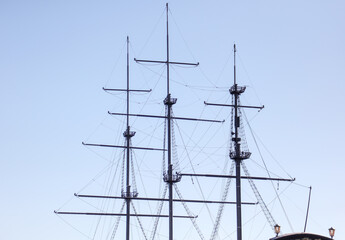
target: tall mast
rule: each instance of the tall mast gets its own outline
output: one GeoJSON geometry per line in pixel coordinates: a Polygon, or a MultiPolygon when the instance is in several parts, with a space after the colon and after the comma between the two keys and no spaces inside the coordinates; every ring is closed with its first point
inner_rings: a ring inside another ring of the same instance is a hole
{"type": "MultiPolygon", "coordinates": [[[[127,42],[126,40],[127,46],[127,128],[129,128],[129,38],[127,35],[127,42]]],[[[127,149],[129,149],[128,147],[127,149]]]]}
{"type": "Polygon", "coordinates": [[[239,94],[236,81],[236,46],[234,43],[234,86],[233,84],[234,90],[235,90],[233,94],[234,96],[234,103],[235,117],[234,115],[235,121],[235,137],[233,140],[235,143],[235,147],[236,157],[234,158],[236,169],[236,198],[237,220],[237,240],[242,240],[242,222],[241,201],[241,163],[242,159],[240,157],[241,150],[240,147],[240,141],[241,139],[237,136],[239,135],[238,130],[238,129],[240,125],[240,119],[238,116],[238,102],[239,94]]]}
{"type": "MultiPolygon", "coordinates": [[[[248,106],[240,105],[240,94],[245,92],[246,87],[242,86],[238,86],[236,80],[236,46],[234,43],[234,73],[233,86],[229,90],[230,94],[233,95],[233,102],[231,105],[225,104],[209,103],[205,102],[206,105],[232,107],[234,111],[232,130],[234,127],[234,131],[231,132],[232,136],[233,136],[231,140],[232,142],[229,156],[235,163],[236,192],[237,232],[237,240],[242,240],[242,206],[241,193],[241,178],[248,178],[250,180],[248,176],[244,177],[241,176],[241,165],[243,160],[248,159],[251,155],[248,149],[241,149],[241,137],[245,139],[244,133],[240,132],[241,120],[241,113],[240,108],[252,108],[261,109],[265,106],[248,106]]],[[[234,176],[226,176],[231,178],[234,176]]],[[[255,179],[261,179],[259,178],[252,178],[255,179]]],[[[267,180],[271,178],[266,178],[267,180]]]]}
{"type": "Polygon", "coordinates": [[[131,189],[129,177],[130,173],[130,141],[131,137],[135,134],[134,132],[130,133],[129,118],[129,38],[127,35],[127,128],[125,132],[124,133],[124,137],[126,137],[126,189],[126,194],[125,198],[126,202],[126,240],[130,240],[130,208],[131,200],[130,187],[131,189]]]}
{"type": "Polygon", "coordinates": [[[168,3],[166,3],[166,44],[167,64],[167,95],[170,95],[170,85],[169,76],[170,78],[169,69],[169,38],[169,24],[168,11],[169,13],[168,3]]]}
{"type": "MultiPolygon", "coordinates": [[[[168,161],[167,172],[165,172],[163,177],[164,181],[168,184],[168,190],[169,194],[168,198],[169,204],[169,240],[173,240],[173,200],[174,202],[173,195],[173,188],[174,184],[180,181],[182,177],[180,173],[173,173],[172,154],[172,120],[174,119],[172,115],[172,106],[176,103],[177,99],[175,98],[171,98],[170,89],[170,64],[198,66],[199,63],[170,62],[169,49],[169,8],[167,2],[166,7],[166,61],[144,60],[139,60],[135,59],[136,62],[147,62],[162,63],[166,64],[167,68],[167,95],[165,99],[164,98],[164,103],[166,107],[166,113],[165,118],[167,122],[167,147],[168,161]]],[[[183,118],[186,120],[197,120],[193,119],[183,118]]],[[[155,117],[154,115],[150,117],[155,117]]]]}
{"type": "Polygon", "coordinates": [[[169,69],[169,32],[168,11],[169,11],[168,7],[168,3],[166,3],[166,31],[167,29],[166,35],[167,41],[166,43],[167,49],[167,96],[165,102],[168,111],[167,112],[167,116],[168,146],[168,176],[169,182],[168,180],[169,188],[169,240],[173,240],[173,180],[172,182],[173,176],[172,156],[171,135],[171,110],[172,106],[175,102],[171,101],[170,89],[170,85],[169,76],[170,78],[169,69]]]}

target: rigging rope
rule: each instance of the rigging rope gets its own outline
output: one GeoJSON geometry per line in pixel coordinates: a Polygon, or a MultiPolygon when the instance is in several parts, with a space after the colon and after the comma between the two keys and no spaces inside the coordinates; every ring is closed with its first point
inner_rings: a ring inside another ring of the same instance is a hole
{"type": "MultiPolygon", "coordinates": [[[[137,216],[136,217],[142,232],[145,239],[148,240],[146,236],[145,232],[139,217],[137,216]]],[[[131,204],[134,211],[136,215],[137,215],[137,212],[135,207],[134,206],[133,202],[131,200],[131,204]]]]}
{"type": "MultiPolygon", "coordinates": [[[[105,194],[105,195],[109,195],[113,187],[113,183],[115,183],[114,179],[116,174],[113,175],[113,178],[111,182],[111,175],[110,173],[109,176],[106,180],[105,178],[104,190],[108,189],[107,193],[105,190],[105,194]],[[110,181],[110,185],[109,187],[109,183],[110,181]]],[[[109,209],[109,204],[105,204],[107,203],[105,199],[102,200],[100,204],[102,206],[97,207],[82,199],[81,198],[82,201],[96,209],[102,212],[107,212],[107,209],[109,209]]],[[[99,228],[101,221],[102,217],[100,216],[97,221],[94,231],[93,235],[93,239],[95,239],[96,235],[99,230],[99,228]]],[[[111,162],[111,164],[101,171],[101,172],[97,177],[101,176],[106,170],[110,170],[110,172],[111,174],[114,164],[114,162],[111,162]]],[[[117,171],[119,166],[119,162],[121,161],[116,162],[118,163],[115,169],[115,174],[117,171]]],[[[88,185],[91,183],[90,181],[88,185]]],[[[84,189],[86,186],[83,188],[84,189]]]]}
{"type": "MultiPolygon", "coordinates": [[[[115,237],[119,224],[121,217],[122,216],[118,216],[114,225],[113,231],[111,236],[110,239],[111,240],[113,240],[115,237]]],[[[126,202],[127,201],[124,201],[122,206],[120,210],[120,214],[123,212],[126,202]]]]}
{"type": "MultiPolygon", "coordinates": [[[[144,108],[147,104],[152,95],[152,92],[154,91],[151,91],[148,98],[147,99],[144,103],[143,105],[142,103],[142,107],[139,112],[140,113],[142,113],[144,108]]],[[[164,65],[161,69],[162,72],[159,75],[158,73],[159,77],[158,80],[157,80],[155,85],[154,85],[152,89],[154,90],[154,88],[155,90],[158,84],[160,79],[161,79],[163,75],[164,65]]],[[[132,125],[134,125],[138,118],[138,117],[133,121],[132,125]]],[[[152,69],[148,68],[146,68],[150,70],[152,69]]]]}
{"type": "MultiPolygon", "coordinates": [[[[195,218],[190,218],[191,221],[198,234],[200,238],[200,239],[205,240],[205,239],[199,227],[196,222],[195,218]]],[[[188,207],[186,203],[186,202],[183,201],[181,202],[186,211],[189,217],[194,216],[188,207]]],[[[183,199],[182,195],[178,188],[176,184],[174,184],[175,190],[180,200],[184,200],[183,199]]]]}
{"type": "MultiPolygon", "coordinates": [[[[223,213],[224,207],[224,203],[220,203],[218,210],[216,219],[212,233],[210,239],[213,240],[214,240],[218,233],[220,223],[223,213]]],[[[226,201],[228,194],[231,182],[231,178],[226,179],[226,183],[225,187],[221,201],[224,202],[226,201]]],[[[235,165],[235,163],[233,160],[230,168],[229,175],[230,177],[233,173],[235,165]]]]}
{"type": "MultiPolygon", "coordinates": [[[[122,195],[125,191],[124,189],[125,189],[124,177],[125,173],[125,167],[126,163],[125,165],[126,155],[126,151],[123,151],[122,167],[121,176],[121,191],[122,195]]],[[[124,145],[125,147],[125,142],[124,145]]]]}
{"type": "MultiPolygon", "coordinates": [[[[167,138],[166,140],[167,130],[167,123],[168,119],[166,118],[164,122],[164,128],[163,145],[163,149],[166,149],[166,142],[167,138]]],[[[164,176],[167,165],[166,162],[166,154],[163,150],[163,154],[162,171],[162,175],[164,176]]],[[[165,110],[165,116],[167,116],[168,107],[166,105],[165,110]]]]}
{"type": "MultiPolygon", "coordinates": [[[[151,233],[150,239],[153,240],[154,240],[156,233],[158,225],[158,224],[160,217],[156,217],[155,220],[153,227],[153,229],[151,233]]],[[[160,215],[163,207],[164,201],[160,201],[157,208],[157,215],[160,215]]],[[[168,184],[165,184],[165,187],[162,195],[162,199],[164,199],[167,192],[168,186],[168,184]]]]}
{"type": "Polygon", "coordinates": [[[92,240],[92,238],[91,238],[86,234],[81,231],[76,227],[74,226],[70,223],[65,220],[61,215],[57,214],[56,214],[61,220],[73,229],[78,232],[84,236],[88,239],[92,240]]]}
{"type": "MultiPolygon", "coordinates": [[[[137,194],[137,188],[135,176],[134,170],[133,155],[133,151],[134,150],[130,149],[130,156],[131,166],[132,182],[132,189],[134,190],[132,190],[134,194],[137,194]]],[[[132,148],[132,143],[130,139],[130,145],[132,148]]]]}
{"type": "Polygon", "coordinates": [[[165,9],[164,9],[161,14],[155,25],[148,38],[144,45],[139,53],[138,57],[139,56],[140,56],[148,43],[151,38],[157,27],[159,22],[160,22],[162,18],[165,13],[165,9]]]}
{"type": "MultiPolygon", "coordinates": [[[[245,114],[245,118],[247,122],[249,128],[254,141],[259,153],[261,159],[265,167],[267,173],[269,177],[271,177],[270,173],[265,162],[262,154],[259,147],[255,137],[253,133],[253,131],[250,125],[246,116],[245,114]]],[[[289,219],[285,209],[283,205],[279,195],[274,185],[273,181],[270,181],[272,185],[275,192],[277,198],[283,211],[286,218],[292,231],[293,233],[294,231],[292,225],[289,219]]]]}
{"type": "MultiPolygon", "coordinates": [[[[250,218],[245,222],[244,221],[243,226],[245,226],[260,214],[261,214],[261,211],[260,211],[254,215],[254,216],[250,218]]],[[[223,238],[222,239],[230,238],[230,236],[235,234],[236,233],[236,229],[235,231],[233,231],[229,234],[227,235],[223,238]]],[[[280,192],[280,195],[284,193],[292,184],[293,183],[289,182],[291,183],[280,192]]],[[[270,205],[275,201],[277,197],[276,197],[267,204],[270,205]]],[[[259,238],[255,238],[253,239],[257,239],[259,238]]],[[[267,224],[266,221],[265,224],[267,224]]]]}
{"type": "MultiPolygon", "coordinates": [[[[245,113],[244,112],[245,119],[248,126],[250,130],[252,136],[255,142],[258,149],[258,145],[256,141],[256,139],[258,139],[262,145],[272,158],[278,165],[289,177],[289,178],[293,178],[283,167],[273,155],[268,149],[259,137],[253,130],[250,125],[245,113]]],[[[301,186],[308,188],[310,187],[302,185],[301,186]]],[[[267,169],[265,165],[266,171],[267,169]]]]}
{"type": "MultiPolygon", "coordinates": [[[[177,148],[175,135],[174,124],[175,126],[175,121],[172,120],[171,122],[171,126],[172,142],[172,147],[173,167],[173,171],[179,173],[181,172],[178,158],[177,148]]],[[[171,116],[174,117],[174,114],[172,108],[171,111],[171,116]]]]}
{"type": "Polygon", "coordinates": [[[276,223],[271,214],[260,194],[254,183],[253,179],[251,178],[248,170],[245,165],[243,161],[242,160],[241,165],[243,170],[248,178],[248,180],[253,191],[257,199],[268,222],[273,230],[276,223]]]}
{"type": "Polygon", "coordinates": [[[241,64],[242,64],[242,66],[250,82],[253,87],[252,88],[254,91],[255,95],[258,100],[261,106],[262,104],[263,106],[262,102],[259,97],[254,87],[253,81],[252,81],[246,68],[245,69],[245,65],[239,53],[237,52],[236,52],[241,64]]]}
{"type": "MultiPolygon", "coordinates": [[[[231,139],[235,132],[234,127],[234,108],[231,108],[231,123],[229,140],[230,146],[228,156],[230,156],[232,151],[234,151],[234,144],[233,144],[231,139]]],[[[234,105],[234,99],[232,96],[231,101],[231,105],[234,105]]]]}
{"type": "MultiPolygon", "coordinates": [[[[144,192],[144,196],[147,196],[148,195],[146,189],[142,176],[141,171],[138,171],[139,177],[141,181],[142,185],[142,191],[144,192]]],[[[135,161],[137,169],[140,169],[137,159],[135,152],[134,150],[133,152],[135,161]]],[[[148,201],[148,206],[151,213],[152,211],[150,201],[148,201]]],[[[161,180],[160,182],[162,182],[161,180]]]]}
{"type": "MultiPolygon", "coordinates": [[[[195,62],[197,62],[197,61],[192,52],[190,49],[190,48],[187,42],[183,36],[181,31],[177,23],[174,18],[173,14],[172,13],[169,8],[169,11],[172,17],[172,19],[174,23],[177,28],[178,32],[180,35],[183,41],[189,52],[189,53],[195,62]]],[[[202,70],[202,69],[199,64],[198,68],[207,81],[215,88],[217,88],[216,84],[213,83],[206,75],[202,70]]]]}
{"type": "MultiPolygon", "coordinates": [[[[189,155],[189,152],[187,151],[185,143],[182,137],[181,131],[178,124],[176,124],[177,126],[177,128],[181,137],[183,145],[185,146],[185,148],[188,160],[189,160],[193,173],[196,174],[196,172],[192,163],[192,161],[189,155]]],[[[203,193],[201,185],[197,177],[196,180],[199,190],[201,194],[202,199],[205,201],[206,198],[205,197],[204,193],[203,193]]],[[[211,212],[207,204],[205,205],[211,220],[213,224],[214,224],[214,223],[211,212]]],[[[193,178],[192,179],[193,181],[193,178]]]]}
{"type": "MultiPolygon", "coordinates": [[[[245,121],[240,121],[240,129],[239,133],[240,131],[241,141],[241,149],[244,151],[249,151],[248,145],[247,143],[245,131],[243,122],[245,121]]],[[[242,109],[240,108],[238,108],[238,116],[239,116],[241,120],[242,118],[242,109]]],[[[239,98],[238,103],[240,106],[241,104],[240,99],[239,98]]]]}
{"type": "Polygon", "coordinates": [[[118,64],[121,56],[122,56],[124,50],[127,42],[127,39],[126,42],[125,40],[121,49],[120,53],[117,58],[108,78],[108,79],[104,85],[105,86],[107,86],[110,80],[113,73],[117,67],[118,64]]]}

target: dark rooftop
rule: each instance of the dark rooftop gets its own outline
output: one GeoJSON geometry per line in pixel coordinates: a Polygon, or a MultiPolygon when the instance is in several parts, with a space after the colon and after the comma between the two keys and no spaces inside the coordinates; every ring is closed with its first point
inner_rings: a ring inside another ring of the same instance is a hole
{"type": "Polygon", "coordinates": [[[315,234],[307,233],[293,233],[291,234],[286,234],[276,237],[269,239],[272,240],[331,240],[331,238],[315,234]]]}

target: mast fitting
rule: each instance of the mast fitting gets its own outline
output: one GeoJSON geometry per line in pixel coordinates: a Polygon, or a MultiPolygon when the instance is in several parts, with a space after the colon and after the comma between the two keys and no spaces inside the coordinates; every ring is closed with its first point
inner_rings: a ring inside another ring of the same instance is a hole
{"type": "Polygon", "coordinates": [[[136,191],[130,192],[122,191],[121,193],[121,197],[127,199],[132,199],[137,197],[138,196],[138,192],[136,191]]]}
{"type": "Polygon", "coordinates": [[[182,174],[177,172],[175,173],[177,174],[173,174],[172,173],[171,178],[170,180],[169,174],[165,173],[163,174],[163,178],[164,182],[171,183],[169,182],[174,183],[180,182],[182,178],[182,174]]]}
{"type": "Polygon", "coordinates": [[[174,105],[177,101],[177,98],[171,98],[171,97],[170,93],[164,100],[164,104],[166,105],[170,105],[170,106],[174,105]]]}
{"type": "Polygon", "coordinates": [[[236,94],[240,95],[240,94],[245,92],[246,88],[246,86],[239,86],[236,84],[232,86],[229,90],[230,93],[232,94],[236,94]]]}
{"type": "Polygon", "coordinates": [[[123,132],[123,136],[127,138],[129,138],[133,137],[136,133],[135,131],[130,131],[128,128],[127,130],[123,132]]]}

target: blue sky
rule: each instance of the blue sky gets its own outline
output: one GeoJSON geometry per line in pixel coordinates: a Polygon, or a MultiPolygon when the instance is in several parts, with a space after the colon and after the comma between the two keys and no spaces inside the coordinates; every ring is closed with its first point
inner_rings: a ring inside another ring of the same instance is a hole
{"type": "MultiPolygon", "coordinates": [[[[127,34],[131,40],[131,57],[163,59],[165,55],[164,2],[156,0],[146,1],[5,1],[0,1],[0,76],[2,85],[1,104],[1,143],[2,161],[0,186],[2,190],[0,225],[3,239],[88,239],[55,216],[52,211],[63,205],[109,163],[109,154],[101,158],[81,145],[81,141],[113,141],[113,134],[123,131],[123,121],[107,115],[108,110],[122,111],[123,95],[113,96],[102,91],[102,87],[123,87],[125,80],[125,64],[124,45],[127,34]]],[[[265,109],[259,113],[248,113],[256,133],[287,172],[297,179],[298,184],[313,186],[309,231],[327,235],[327,229],[332,226],[336,229],[336,239],[345,238],[343,225],[345,191],[342,184],[345,180],[343,155],[345,128],[345,85],[344,81],[345,51],[345,5],[343,1],[187,1],[169,1],[171,12],[171,59],[201,62],[198,69],[173,69],[172,95],[179,98],[175,113],[208,117],[228,117],[226,110],[204,108],[202,101],[227,101],[228,94],[226,90],[232,83],[233,70],[232,47],[235,41],[238,48],[238,77],[241,84],[248,85],[248,97],[243,100],[249,104],[265,104],[265,109]],[[198,105],[204,112],[194,111],[198,105]]],[[[161,103],[165,93],[165,84],[156,73],[162,71],[162,66],[142,67],[131,62],[134,87],[161,89],[153,99],[161,103]]],[[[299,210],[291,210],[295,231],[302,231],[308,190],[296,187],[288,189],[299,210]]],[[[141,109],[145,96],[138,95],[132,111],[141,109]]],[[[282,218],[282,214],[277,210],[277,219],[286,233],[291,231],[282,218]]],[[[161,113],[163,104],[152,104],[152,110],[161,113]]],[[[67,221],[73,225],[82,218],[68,217],[67,221]]],[[[224,132],[219,144],[226,142],[227,138],[224,132]]],[[[70,210],[79,204],[74,202],[66,207],[70,210]]],[[[260,237],[264,239],[270,238],[269,231],[260,237]]],[[[138,134],[138,143],[143,143],[145,139],[138,134]]],[[[286,197],[287,209],[293,204],[286,197]]],[[[271,168],[280,171],[272,160],[271,168]]],[[[256,148],[252,141],[248,140],[251,149],[256,148]]],[[[135,120],[134,128],[141,127],[135,120]]],[[[81,222],[93,221],[88,217],[81,222]]],[[[248,232],[244,239],[251,239],[248,232]]],[[[236,239],[232,235],[224,239],[236,239]]],[[[200,131],[207,129],[203,124],[200,131]]]]}

